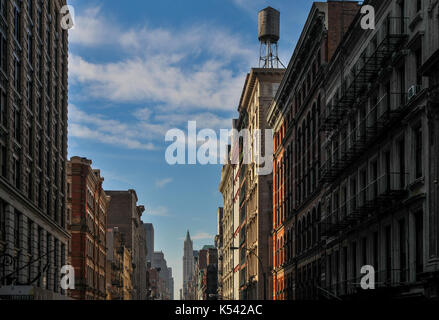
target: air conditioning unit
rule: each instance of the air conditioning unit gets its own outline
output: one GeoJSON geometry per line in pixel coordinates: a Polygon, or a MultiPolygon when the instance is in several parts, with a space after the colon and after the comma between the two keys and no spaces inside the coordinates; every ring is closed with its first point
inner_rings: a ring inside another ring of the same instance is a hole
{"type": "Polygon", "coordinates": [[[422,86],[420,85],[413,85],[409,88],[408,93],[408,100],[410,100],[412,99],[419,94],[422,89],[422,86]]]}

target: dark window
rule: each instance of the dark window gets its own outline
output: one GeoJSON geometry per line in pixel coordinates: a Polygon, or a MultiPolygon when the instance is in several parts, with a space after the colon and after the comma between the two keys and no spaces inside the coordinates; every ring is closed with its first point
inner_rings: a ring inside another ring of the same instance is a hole
{"type": "Polygon", "coordinates": [[[344,275],[343,280],[345,285],[344,288],[344,289],[346,293],[346,289],[348,277],[348,249],[349,248],[345,247],[343,249],[343,273],[344,275]]]}
{"type": "Polygon", "coordinates": [[[6,239],[6,217],[5,208],[5,204],[4,202],[0,200],[0,239],[1,241],[5,241],[6,239]]]}
{"type": "Polygon", "coordinates": [[[415,243],[416,275],[418,281],[419,274],[423,272],[423,213],[422,211],[415,214],[415,243]]]}
{"type": "MultiPolygon", "coordinates": [[[[46,258],[47,264],[51,264],[52,262],[51,256],[50,251],[51,253],[51,235],[48,233],[47,232],[46,239],[46,258]]],[[[50,268],[48,268],[46,272],[46,289],[49,289],[50,275],[50,268]]]]}
{"type": "Polygon", "coordinates": [[[422,76],[420,72],[419,71],[422,66],[422,49],[420,48],[415,52],[416,62],[416,84],[418,85],[422,85],[422,76]]]}
{"type": "Polygon", "coordinates": [[[352,261],[351,259],[352,267],[352,279],[356,279],[357,277],[357,244],[358,243],[354,242],[352,244],[352,261]]]}
{"type": "Polygon", "coordinates": [[[7,127],[7,99],[6,92],[3,90],[1,90],[0,97],[0,122],[3,126],[7,127]]]}
{"type": "Polygon", "coordinates": [[[21,142],[21,113],[19,109],[14,108],[14,136],[17,142],[21,142]]]}
{"type": "Polygon", "coordinates": [[[18,189],[20,189],[21,185],[21,172],[20,161],[18,158],[14,158],[14,179],[15,187],[18,189]]]}
{"type": "Polygon", "coordinates": [[[14,12],[14,36],[17,41],[20,42],[21,32],[20,14],[19,5],[15,3],[14,4],[13,8],[14,12]]]}
{"type": "Polygon", "coordinates": [[[391,226],[387,226],[385,229],[385,247],[386,267],[386,280],[389,281],[391,280],[392,266],[392,261],[391,242],[391,226]]]}
{"type": "Polygon", "coordinates": [[[405,224],[405,220],[403,219],[399,221],[399,237],[400,257],[400,280],[401,282],[405,282],[407,278],[406,277],[406,237],[405,224]]]}
{"type": "Polygon", "coordinates": [[[28,187],[27,191],[28,197],[30,199],[32,199],[33,194],[32,190],[33,192],[33,176],[31,171],[29,171],[28,174],[28,180],[27,189],[28,187]]]}
{"type": "Polygon", "coordinates": [[[3,177],[6,177],[7,173],[6,166],[7,168],[7,150],[6,146],[2,145],[1,144],[0,151],[0,163],[1,169],[0,167],[1,172],[0,172],[3,177]]]}
{"type": "Polygon", "coordinates": [[[379,261],[378,257],[379,251],[378,236],[378,232],[374,232],[373,235],[373,265],[375,269],[375,271],[379,271],[379,261]]]}
{"type": "Polygon", "coordinates": [[[367,238],[364,237],[362,240],[362,265],[367,265],[367,238]]]}
{"type": "Polygon", "coordinates": [[[6,37],[2,30],[0,30],[0,68],[6,75],[7,71],[7,42],[6,37]]]}
{"type": "Polygon", "coordinates": [[[7,1],[9,0],[0,0],[0,14],[4,16],[5,17],[6,17],[6,13],[7,1]]]}
{"type": "Polygon", "coordinates": [[[421,178],[423,175],[423,154],[422,156],[423,150],[423,141],[422,134],[423,136],[422,127],[420,126],[414,130],[415,150],[415,159],[416,179],[421,178]]]}
{"type": "Polygon", "coordinates": [[[31,255],[33,254],[33,223],[32,221],[28,219],[28,229],[27,242],[28,254],[31,255]]]}
{"type": "Polygon", "coordinates": [[[14,88],[18,91],[20,91],[21,87],[20,85],[21,83],[21,64],[19,58],[15,57],[14,58],[14,69],[13,78],[14,88]]]}
{"type": "Polygon", "coordinates": [[[16,248],[20,249],[20,245],[21,245],[20,241],[21,239],[20,230],[21,214],[16,210],[15,209],[14,222],[14,228],[13,232],[14,238],[14,244],[16,248]]]}
{"type": "Polygon", "coordinates": [[[403,188],[405,187],[405,142],[404,138],[398,142],[398,145],[399,161],[400,177],[400,187],[403,188]]]}
{"type": "Polygon", "coordinates": [[[28,53],[27,57],[30,64],[34,63],[33,62],[33,55],[32,44],[33,42],[32,37],[32,33],[29,29],[27,35],[27,37],[28,53]]]}
{"type": "Polygon", "coordinates": [[[416,12],[418,12],[422,10],[422,0],[416,0],[416,12]]]}

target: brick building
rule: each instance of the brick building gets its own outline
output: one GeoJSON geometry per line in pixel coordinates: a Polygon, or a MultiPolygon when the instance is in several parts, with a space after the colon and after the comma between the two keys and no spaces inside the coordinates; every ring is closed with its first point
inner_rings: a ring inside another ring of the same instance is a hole
{"type": "MultiPolygon", "coordinates": [[[[325,69],[344,34],[358,10],[357,2],[328,1],[313,3],[305,25],[278,91],[268,113],[268,122],[274,129],[273,200],[273,236],[272,240],[273,266],[272,295],[274,300],[292,299],[294,283],[300,276],[297,270],[316,268],[320,263],[321,246],[318,228],[321,211],[319,203],[323,190],[318,182],[321,157],[322,136],[318,129],[318,120],[325,93],[323,89],[325,69]]],[[[307,280],[316,286],[319,282],[319,273],[317,269],[307,274],[307,280]]]]}
{"type": "Polygon", "coordinates": [[[279,90],[272,104],[268,121],[275,127],[274,201],[273,216],[274,279],[273,292],[275,299],[347,299],[397,297],[413,298],[417,297],[438,298],[438,270],[439,240],[438,229],[438,134],[439,108],[438,100],[439,36],[438,2],[389,0],[379,1],[364,1],[375,7],[376,25],[374,30],[364,30],[361,26],[362,15],[357,8],[350,27],[340,29],[340,21],[349,24],[354,3],[315,3],[279,90]],[[363,291],[360,287],[361,268],[365,265],[374,266],[376,290],[363,291]],[[314,64],[303,59],[312,59],[322,43],[322,36],[328,54],[317,54],[322,66],[313,72],[314,64]],[[333,14],[337,27],[331,29],[331,6],[340,8],[347,16],[333,14]],[[317,33],[312,33],[312,25],[317,25],[317,33]],[[340,42],[331,40],[338,35],[340,42]],[[320,22],[314,16],[323,17],[320,22]],[[323,21],[327,30],[322,29],[323,21]]]}
{"type": "Polygon", "coordinates": [[[91,165],[92,161],[85,158],[76,157],[72,157],[67,165],[68,203],[70,214],[71,249],[70,256],[71,263],[75,270],[75,290],[70,291],[70,296],[75,299],[88,300],[99,300],[106,299],[106,279],[107,247],[106,241],[107,217],[109,199],[102,187],[104,179],[100,174],[100,170],[92,169],[91,165]]]}
{"type": "Polygon", "coordinates": [[[11,284],[16,288],[24,285],[40,288],[47,300],[63,293],[59,285],[60,266],[66,264],[68,243],[71,235],[67,232],[66,207],[67,118],[67,80],[68,48],[67,31],[61,29],[59,12],[65,1],[10,1],[0,1],[0,255],[7,255],[13,259],[15,263],[0,269],[0,295],[7,295],[11,284]]]}
{"type": "Polygon", "coordinates": [[[111,228],[117,227],[120,232],[124,234],[125,240],[125,246],[131,250],[133,267],[133,276],[132,283],[134,292],[133,297],[134,300],[145,300],[147,292],[146,285],[146,239],[144,226],[141,220],[141,216],[145,209],[143,205],[137,205],[138,198],[135,190],[129,190],[127,191],[105,191],[111,198],[109,207],[108,220],[108,227],[111,228]]]}

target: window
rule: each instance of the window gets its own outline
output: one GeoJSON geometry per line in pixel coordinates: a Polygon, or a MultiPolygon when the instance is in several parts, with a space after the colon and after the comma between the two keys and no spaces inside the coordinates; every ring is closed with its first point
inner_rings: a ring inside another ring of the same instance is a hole
{"type": "Polygon", "coordinates": [[[4,16],[5,17],[6,17],[6,13],[7,1],[9,0],[0,0],[0,14],[4,16]]]}
{"type": "Polygon", "coordinates": [[[32,33],[30,29],[27,31],[27,35],[28,55],[27,57],[30,64],[34,63],[33,62],[33,55],[32,44],[33,42],[32,37],[32,33]]]}
{"type": "Polygon", "coordinates": [[[7,150],[6,146],[2,145],[0,145],[0,170],[1,170],[0,174],[5,178],[6,178],[7,170],[6,172],[7,162],[7,150]]]}
{"type": "Polygon", "coordinates": [[[402,219],[399,222],[399,240],[400,268],[400,280],[401,282],[405,282],[407,280],[406,275],[406,255],[407,257],[406,248],[406,236],[405,225],[405,221],[406,220],[402,219]]]}
{"type": "Polygon", "coordinates": [[[15,187],[18,189],[20,189],[21,183],[21,171],[19,158],[14,158],[14,179],[15,187]]]}
{"type": "Polygon", "coordinates": [[[365,237],[363,238],[362,239],[362,266],[367,265],[367,238],[365,237]]]}
{"type": "Polygon", "coordinates": [[[21,237],[20,232],[21,214],[16,210],[15,209],[14,222],[14,227],[13,232],[14,240],[14,244],[17,249],[20,249],[21,242],[20,244],[21,237]]]}
{"type": "Polygon", "coordinates": [[[4,35],[3,30],[0,30],[0,67],[1,71],[6,74],[7,72],[7,42],[5,34],[4,35]]]}
{"type": "Polygon", "coordinates": [[[423,154],[422,156],[423,150],[423,145],[422,147],[423,141],[422,137],[423,133],[422,130],[422,126],[418,126],[414,131],[415,152],[415,175],[416,179],[421,178],[423,175],[423,154]]]}
{"type": "Polygon", "coordinates": [[[416,278],[418,281],[419,274],[423,272],[423,251],[424,253],[423,246],[423,212],[421,211],[415,214],[415,254],[416,278]]]}
{"type": "Polygon", "coordinates": [[[391,238],[391,226],[387,226],[385,229],[385,249],[386,269],[386,280],[389,281],[391,280],[392,266],[392,254],[391,247],[392,249],[391,238]]]}
{"type": "Polygon", "coordinates": [[[7,127],[7,99],[6,92],[2,89],[0,89],[1,90],[0,95],[0,122],[3,126],[7,127]]]}
{"type": "Polygon", "coordinates": [[[378,237],[378,232],[374,232],[373,235],[373,265],[375,269],[375,271],[379,271],[379,261],[378,256],[379,252],[378,237]]]}
{"type": "Polygon", "coordinates": [[[415,52],[416,64],[416,84],[418,85],[422,85],[422,75],[419,71],[422,66],[422,48],[420,48],[415,52]]]}
{"type": "Polygon", "coordinates": [[[15,2],[13,7],[14,15],[14,36],[17,41],[20,42],[21,32],[20,12],[19,5],[16,3],[15,2]]]}
{"type": "Polygon", "coordinates": [[[28,179],[27,190],[27,194],[29,199],[32,199],[33,194],[32,190],[33,192],[33,176],[31,171],[29,171],[28,174],[28,179]]]}
{"type": "Polygon", "coordinates": [[[416,12],[418,12],[422,10],[422,0],[416,0],[416,12]]]}
{"type": "Polygon", "coordinates": [[[20,91],[21,87],[20,85],[21,83],[21,64],[19,58],[16,56],[14,56],[14,66],[13,64],[14,69],[13,78],[14,88],[18,91],[20,91]]]}
{"type": "Polygon", "coordinates": [[[28,74],[27,85],[27,105],[29,110],[32,111],[33,111],[33,85],[30,74],[29,76],[28,74]]]}
{"type": "Polygon", "coordinates": [[[399,164],[400,174],[400,187],[404,188],[405,186],[405,141],[403,137],[398,143],[399,164]]]}
{"type": "Polygon", "coordinates": [[[27,231],[28,233],[27,238],[27,242],[28,254],[31,255],[33,254],[33,223],[29,218],[28,221],[28,227],[27,231]]]}
{"type": "Polygon", "coordinates": [[[6,239],[6,219],[5,208],[5,204],[4,202],[0,200],[0,241],[5,241],[6,239]]]}
{"type": "Polygon", "coordinates": [[[357,277],[357,244],[358,243],[354,242],[352,244],[352,261],[351,259],[352,267],[352,279],[356,279],[357,277]]]}
{"type": "Polygon", "coordinates": [[[16,108],[14,108],[14,137],[17,142],[21,142],[21,111],[16,108]]]}
{"type": "MultiPolygon", "coordinates": [[[[51,236],[48,232],[46,235],[46,254],[47,264],[51,264],[52,260],[51,262],[51,236]]],[[[50,275],[50,268],[47,268],[46,275],[46,289],[49,289],[50,275]]]]}

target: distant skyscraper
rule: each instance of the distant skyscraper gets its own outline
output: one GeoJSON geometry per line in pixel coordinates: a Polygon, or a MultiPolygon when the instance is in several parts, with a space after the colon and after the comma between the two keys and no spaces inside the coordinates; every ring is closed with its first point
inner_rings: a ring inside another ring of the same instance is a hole
{"type": "Polygon", "coordinates": [[[189,231],[187,231],[186,240],[185,238],[184,245],[183,268],[183,299],[186,299],[188,291],[188,284],[192,279],[194,272],[194,262],[193,243],[190,237],[189,231]]]}
{"type": "Polygon", "coordinates": [[[149,223],[145,223],[144,226],[146,233],[146,246],[147,250],[146,259],[147,262],[152,262],[152,257],[154,250],[154,228],[153,224],[149,223]]]}

